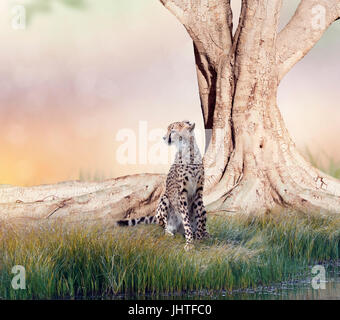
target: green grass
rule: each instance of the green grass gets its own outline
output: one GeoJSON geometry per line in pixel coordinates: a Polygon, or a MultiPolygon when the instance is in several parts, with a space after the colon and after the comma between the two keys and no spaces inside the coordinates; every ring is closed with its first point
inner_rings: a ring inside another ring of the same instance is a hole
{"type": "MultiPolygon", "coordinates": [[[[105,229],[100,225],[88,227],[72,227],[55,223],[23,228],[0,224],[0,299],[98,298],[108,298],[123,294],[130,296],[143,295],[182,294],[201,291],[217,293],[222,290],[231,290],[269,285],[299,277],[310,276],[310,266],[324,261],[339,259],[340,227],[340,216],[309,215],[285,211],[258,217],[209,215],[208,225],[212,238],[196,244],[195,249],[189,252],[183,251],[184,241],[183,237],[167,238],[159,226],[141,226],[133,228],[123,228],[105,229]],[[26,270],[26,290],[12,290],[11,282],[14,275],[11,271],[14,265],[23,265],[26,270]]],[[[327,172],[340,179],[340,165],[330,162],[327,172]]],[[[320,167],[320,162],[310,157],[311,162],[320,167]]]]}
{"type": "Polygon", "coordinates": [[[169,239],[158,226],[141,226],[133,228],[119,228],[103,231],[101,227],[73,228],[63,226],[47,225],[25,230],[2,229],[0,233],[0,297],[5,299],[72,298],[110,297],[119,294],[137,295],[148,294],[181,293],[201,290],[216,291],[254,287],[284,280],[288,280],[306,270],[307,266],[322,261],[338,258],[340,234],[340,218],[332,217],[311,216],[288,212],[261,217],[250,217],[236,216],[227,218],[214,216],[209,218],[208,223],[212,239],[196,244],[196,248],[188,253],[183,250],[184,240],[180,235],[169,239]],[[23,265],[26,269],[26,290],[15,290],[11,288],[11,280],[14,275],[10,271],[14,265],[23,265]]]}

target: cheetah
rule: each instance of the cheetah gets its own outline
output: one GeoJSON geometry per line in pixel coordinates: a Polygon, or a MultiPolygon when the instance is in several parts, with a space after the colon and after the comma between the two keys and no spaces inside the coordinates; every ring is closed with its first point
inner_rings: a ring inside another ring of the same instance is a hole
{"type": "Polygon", "coordinates": [[[199,240],[210,236],[209,235],[206,228],[206,211],[203,202],[204,170],[202,158],[201,154],[197,145],[194,133],[195,124],[188,121],[176,122],[169,125],[166,134],[163,138],[168,145],[175,145],[177,150],[174,162],[171,167],[167,176],[165,191],[160,198],[155,216],[138,218],[140,219],[122,220],[118,221],[117,225],[124,226],[129,226],[143,223],[147,224],[152,223],[158,224],[164,228],[166,234],[173,236],[176,232],[185,236],[186,241],[185,250],[192,249],[194,238],[199,240]]]}

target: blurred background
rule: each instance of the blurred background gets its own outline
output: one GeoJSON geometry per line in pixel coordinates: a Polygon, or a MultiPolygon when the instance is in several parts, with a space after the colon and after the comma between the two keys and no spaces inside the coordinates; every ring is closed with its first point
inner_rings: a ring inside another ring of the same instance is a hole
{"type": "MultiPolygon", "coordinates": [[[[1,0],[0,5],[0,39],[1,43],[0,68],[0,184],[33,185],[76,179],[85,180],[97,180],[140,172],[166,172],[169,164],[121,164],[116,154],[123,154],[122,144],[125,138],[133,133],[128,145],[138,150],[131,156],[141,157],[138,151],[140,131],[147,132],[148,149],[160,140],[163,131],[170,122],[187,119],[196,122],[198,131],[203,129],[192,44],[185,30],[169,12],[156,0],[100,0],[1,0]],[[13,29],[13,8],[17,5],[24,5],[26,9],[26,29],[13,29]]],[[[283,80],[279,89],[278,102],[287,126],[294,140],[302,152],[308,150],[322,161],[340,161],[340,21],[333,24],[319,43],[283,80]]],[[[286,0],[284,5],[280,28],[287,24],[299,1],[286,0]]],[[[238,19],[240,0],[233,0],[235,23],[238,19]]],[[[161,147],[157,152],[166,157],[161,147]]],[[[205,141],[199,139],[202,150],[205,141]]]]}

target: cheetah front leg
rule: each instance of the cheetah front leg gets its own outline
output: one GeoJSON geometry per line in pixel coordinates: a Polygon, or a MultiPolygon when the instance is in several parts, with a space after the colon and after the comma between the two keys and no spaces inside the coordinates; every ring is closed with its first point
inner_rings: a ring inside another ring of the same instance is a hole
{"type": "Polygon", "coordinates": [[[193,241],[194,237],[191,224],[190,222],[190,218],[188,204],[188,199],[187,190],[184,188],[181,192],[179,199],[179,211],[181,215],[184,229],[184,233],[186,241],[186,243],[184,249],[187,251],[193,248],[193,241]]]}
{"type": "Polygon", "coordinates": [[[209,238],[210,236],[206,229],[206,210],[203,203],[203,188],[201,185],[196,191],[196,195],[193,204],[193,213],[196,221],[197,227],[195,237],[196,239],[201,240],[199,239],[209,238]]]}
{"type": "Polygon", "coordinates": [[[158,224],[164,228],[166,228],[167,224],[168,213],[169,209],[169,201],[168,197],[164,194],[160,199],[156,212],[156,217],[158,224]]]}

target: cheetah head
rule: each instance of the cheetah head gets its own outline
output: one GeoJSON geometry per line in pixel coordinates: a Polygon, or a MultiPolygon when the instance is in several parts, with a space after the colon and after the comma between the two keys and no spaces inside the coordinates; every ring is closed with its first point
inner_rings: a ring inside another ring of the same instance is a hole
{"type": "Polygon", "coordinates": [[[195,127],[195,123],[191,123],[190,121],[183,121],[181,122],[175,122],[171,124],[168,126],[166,135],[163,138],[165,142],[169,145],[173,144],[177,144],[181,142],[189,141],[191,136],[193,135],[193,131],[195,127]]]}

